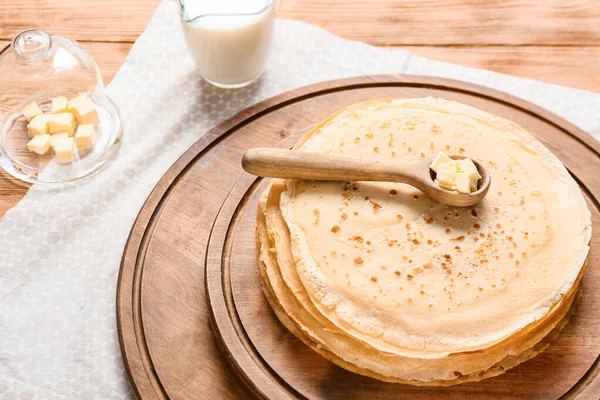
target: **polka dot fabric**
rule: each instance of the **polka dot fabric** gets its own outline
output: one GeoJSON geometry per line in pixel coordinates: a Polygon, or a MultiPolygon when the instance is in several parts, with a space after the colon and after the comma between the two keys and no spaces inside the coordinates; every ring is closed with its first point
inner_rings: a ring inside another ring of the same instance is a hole
{"type": "Polygon", "coordinates": [[[23,200],[6,214],[0,223],[0,399],[119,399],[133,396],[121,359],[115,321],[115,293],[121,255],[131,226],[146,197],[171,164],[190,146],[215,125],[256,102],[297,87],[326,80],[366,74],[399,73],[442,76],[470,81],[501,89],[539,104],[600,136],[600,95],[596,94],[423,59],[404,51],[380,49],[361,43],[343,40],[319,28],[294,20],[277,20],[276,41],[267,72],[259,82],[239,90],[222,90],[208,85],[195,72],[185,47],[175,3],[167,0],[160,5],[146,30],[136,43],[123,66],[106,91],[120,107],[125,123],[123,144],[115,160],[99,173],[83,181],[58,188],[32,187],[23,200]]]}

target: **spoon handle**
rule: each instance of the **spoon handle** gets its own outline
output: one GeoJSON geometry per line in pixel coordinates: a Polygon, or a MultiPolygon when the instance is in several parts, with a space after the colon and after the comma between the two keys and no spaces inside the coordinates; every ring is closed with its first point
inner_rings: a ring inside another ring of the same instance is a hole
{"type": "Polygon", "coordinates": [[[255,148],[246,151],[242,159],[242,167],[248,172],[254,175],[275,178],[293,178],[311,180],[356,181],[379,181],[411,183],[422,180],[422,175],[418,173],[422,168],[421,163],[411,164],[401,164],[383,163],[317,153],[271,148],[255,148]]]}

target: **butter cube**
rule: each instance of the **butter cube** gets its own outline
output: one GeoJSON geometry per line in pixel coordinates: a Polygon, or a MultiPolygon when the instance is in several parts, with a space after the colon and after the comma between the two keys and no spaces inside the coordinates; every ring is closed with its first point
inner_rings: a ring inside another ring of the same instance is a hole
{"type": "Polygon", "coordinates": [[[67,111],[69,112],[73,112],[73,109],[77,102],[90,98],[89,97],[88,95],[84,93],[76,97],[69,100],[68,103],[68,107],[67,111]]]}
{"type": "Polygon", "coordinates": [[[475,165],[471,159],[467,158],[460,160],[453,160],[441,151],[431,164],[429,168],[436,172],[436,177],[435,182],[444,189],[453,191],[455,190],[461,193],[470,193],[477,190],[477,181],[481,178],[475,165]]]}
{"type": "Polygon", "coordinates": [[[50,147],[50,135],[46,134],[35,135],[27,144],[27,147],[29,151],[42,155],[48,151],[50,147]]]}
{"type": "Polygon", "coordinates": [[[457,173],[455,176],[455,186],[457,191],[461,193],[471,193],[472,185],[472,181],[470,177],[467,173],[461,172],[462,173],[457,173]]]}
{"type": "Polygon", "coordinates": [[[32,119],[27,126],[28,134],[30,138],[36,135],[48,134],[48,121],[52,115],[48,114],[39,114],[32,119]]]}
{"type": "Polygon", "coordinates": [[[71,137],[74,132],[76,123],[73,114],[69,113],[59,113],[51,116],[48,122],[49,132],[51,133],[68,132],[71,137]]]}
{"type": "Polygon", "coordinates": [[[95,125],[100,123],[97,111],[91,99],[87,98],[82,98],[81,96],[71,101],[75,103],[69,105],[69,106],[78,123],[81,124],[91,124],[95,125]]]}
{"type": "Polygon", "coordinates": [[[57,142],[61,140],[63,140],[69,137],[69,134],[66,132],[62,132],[60,133],[56,133],[51,135],[50,138],[50,144],[53,149],[54,149],[57,142]]]}
{"type": "Polygon", "coordinates": [[[89,149],[93,147],[95,142],[96,133],[94,127],[94,125],[90,124],[84,125],[79,125],[76,132],[75,139],[76,145],[78,149],[89,149]]]}
{"type": "Polygon", "coordinates": [[[455,190],[455,185],[457,172],[446,164],[443,164],[439,169],[437,173],[435,182],[441,187],[448,190],[455,190]]]}
{"type": "Polygon", "coordinates": [[[430,165],[430,169],[437,173],[440,165],[446,164],[453,161],[453,160],[444,153],[440,152],[433,161],[430,165]]]}
{"type": "Polygon", "coordinates": [[[481,177],[476,167],[476,166],[470,158],[464,158],[466,159],[459,160],[458,163],[462,172],[466,173],[471,179],[475,179],[476,180],[481,179],[481,177]]]}
{"type": "Polygon", "coordinates": [[[68,105],[68,101],[66,97],[62,96],[51,99],[53,100],[52,101],[52,108],[51,113],[54,114],[63,113],[67,112],[68,105]]]}
{"type": "Polygon", "coordinates": [[[55,141],[54,148],[55,156],[56,160],[60,163],[69,163],[73,161],[74,153],[74,138],[66,136],[55,141]]]}
{"type": "Polygon", "coordinates": [[[41,109],[39,107],[36,102],[33,102],[29,104],[22,110],[22,114],[26,117],[26,119],[30,121],[35,117],[43,113],[41,109]]]}
{"type": "Polygon", "coordinates": [[[458,161],[457,160],[453,160],[449,162],[445,165],[445,166],[455,172],[463,172],[458,161]]]}
{"type": "Polygon", "coordinates": [[[440,182],[436,180],[435,183],[443,189],[450,191],[454,191],[456,190],[456,186],[454,185],[450,185],[443,183],[440,182]]]}

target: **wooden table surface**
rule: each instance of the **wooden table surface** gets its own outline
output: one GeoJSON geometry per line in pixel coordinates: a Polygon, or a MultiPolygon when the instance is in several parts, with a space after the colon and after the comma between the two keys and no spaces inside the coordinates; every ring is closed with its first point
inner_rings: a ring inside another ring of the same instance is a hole
{"type": "MultiPolygon", "coordinates": [[[[600,0],[369,0],[282,0],[279,17],[304,20],[322,27],[346,39],[363,41],[378,46],[400,47],[425,57],[593,91],[600,91],[600,0]]],[[[119,0],[24,0],[17,2],[7,0],[0,2],[0,48],[9,44],[11,38],[21,30],[34,27],[75,39],[88,49],[99,64],[105,84],[109,83],[120,67],[134,42],[146,26],[160,0],[139,0],[126,2],[119,0]]],[[[29,186],[0,171],[0,217],[23,197],[29,186]]]]}

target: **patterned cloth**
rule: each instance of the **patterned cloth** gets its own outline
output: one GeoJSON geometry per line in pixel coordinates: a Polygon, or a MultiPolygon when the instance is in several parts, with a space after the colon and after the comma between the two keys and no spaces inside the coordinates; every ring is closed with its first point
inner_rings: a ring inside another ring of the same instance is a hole
{"type": "Polygon", "coordinates": [[[402,50],[379,49],[366,44],[344,40],[307,23],[290,20],[277,20],[275,46],[268,70],[259,82],[243,89],[227,91],[210,86],[196,74],[186,50],[175,3],[165,0],[159,7],[143,35],[136,42],[121,69],[107,89],[107,93],[119,105],[125,121],[124,141],[116,159],[99,173],[83,181],[59,188],[32,187],[22,201],[5,215],[0,224],[0,399],[57,398],[87,399],[133,397],[120,354],[115,321],[115,292],[121,256],[131,226],[146,197],[171,164],[208,130],[245,107],[293,88],[326,80],[366,74],[399,73],[443,76],[477,83],[499,89],[539,104],[600,137],[600,94],[562,87],[424,59],[402,50]]]}

